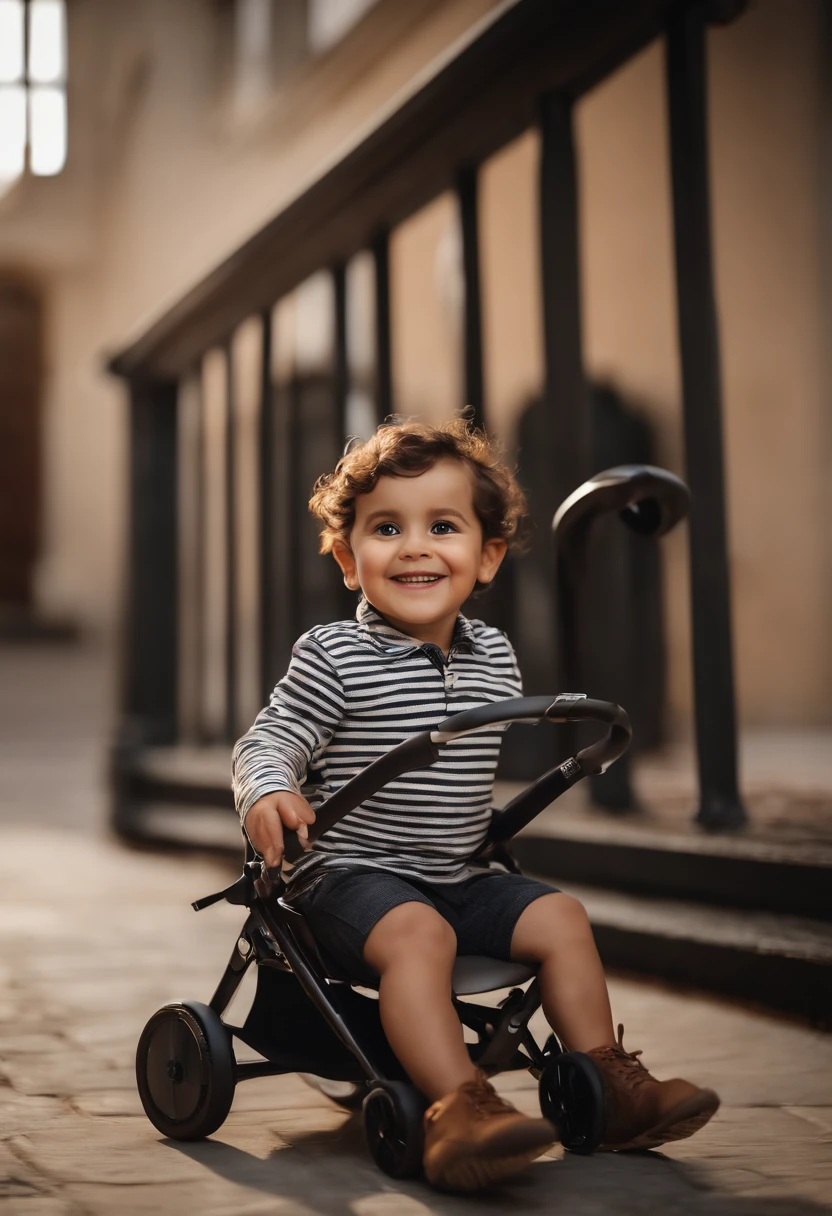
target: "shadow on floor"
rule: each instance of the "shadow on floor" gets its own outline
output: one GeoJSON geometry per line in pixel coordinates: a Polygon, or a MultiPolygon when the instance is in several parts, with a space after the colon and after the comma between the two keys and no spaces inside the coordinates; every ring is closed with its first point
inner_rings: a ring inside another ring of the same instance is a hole
{"type": "MultiPolygon", "coordinates": [[[[704,1162],[691,1167],[657,1153],[599,1154],[590,1159],[567,1154],[561,1160],[544,1159],[502,1185],[472,1197],[438,1193],[421,1180],[395,1181],[376,1169],[367,1152],[360,1115],[354,1115],[335,1131],[279,1132],[282,1144],[264,1159],[216,1139],[198,1143],[162,1142],[236,1185],[300,1203],[319,1216],[354,1216],[357,1201],[373,1196],[385,1197],[391,1214],[410,1209],[412,1200],[420,1210],[442,1216],[475,1210],[493,1213],[548,1212],[556,1201],[558,1210],[573,1216],[596,1216],[608,1212],[620,1216],[644,1216],[648,1213],[685,1216],[828,1216],[832,1209],[795,1198],[736,1197],[719,1190],[716,1177],[713,1189],[707,1189],[704,1162]]],[[[760,1175],[762,1187],[769,1181],[760,1175]]]]}

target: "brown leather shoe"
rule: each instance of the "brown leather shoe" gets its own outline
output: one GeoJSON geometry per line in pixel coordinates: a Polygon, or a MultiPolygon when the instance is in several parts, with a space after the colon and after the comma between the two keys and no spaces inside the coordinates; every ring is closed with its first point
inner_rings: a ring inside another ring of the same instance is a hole
{"type": "Polygon", "coordinates": [[[424,1168],[428,1181],[437,1188],[460,1191],[476,1190],[516,1172],[554,1144],[558,1138],[557,1130],[545,1119],[527,1117],[498,1095],[482,1071],[478,1071],[476,1079],[461,1086],[432,1105],[424,1114],[425,1137],[424,1168]]]}
{"type": "Polygon", "coordinates": [[[601,1149],[612,1150],[647,1149],[688,1137],[707,1123],[719,1107],[720,1099],[714,1091],[700,1088],[679,1078],[659,1083],[647,1070],[638,1058],[642,1052],[626,1052],[623,1047],[623,1025],[618,1025],[618,1044],[596,1048],[586,1053],[601,1069],[607,1085],[607,1125],[601,1149]]]}

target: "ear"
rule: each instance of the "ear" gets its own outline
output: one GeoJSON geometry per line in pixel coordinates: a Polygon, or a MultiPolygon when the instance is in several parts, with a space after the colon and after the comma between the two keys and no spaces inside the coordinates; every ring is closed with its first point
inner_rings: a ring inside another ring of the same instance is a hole
{"type": "Polygon", "coordinates": [[[352,591],[358,591],[360,587],[356,564],[351,549],[343,540],[334,540],[332,550],[332,554],[343,574],[345,586],[352,591]]]}
{"type": "Polygon", "coordinates": [[[483,543],[477,581],[482,584],[488,584],[493,580],[502,562],[507,550],[507,542],[501,538],[490,538],[483,543]]]}

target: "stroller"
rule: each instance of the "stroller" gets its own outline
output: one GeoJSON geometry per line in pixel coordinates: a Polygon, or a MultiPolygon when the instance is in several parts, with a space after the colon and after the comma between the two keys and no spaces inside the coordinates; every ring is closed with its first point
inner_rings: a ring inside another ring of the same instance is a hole
{"type": "MultiPolygon", "coordinates": [[[[232,886],[193,903],[195,911],[222,900],[247,908],[247,917],[210,1004],[188,1001],[168,1004],[151,1016],[139,1039],[136,1064],[138,1089],[147,1116],[162,1135],[181,1140],[196,1140],[216,1132],[230,1111],[236,1084],[249,1078],[297,1072],[343,1108],[362,1111],[369,1151],[380,1168],[395,1179],[417,1175],[422,1165],[424,1097],[410,1082],[387,1042],[380,1022],[377,998],[338,977],[338,966],[318,949],[303,916],[280,896],[281,883],[267,899],[254,889],[263,865],[247,844],[243,874],[232,886]],[[251,963],[257,967],[256,996],[242,1027],[221,1019],[251,963]],[[259,1054],[263,1060],[237,1063],[232,1043],[235,1037],[259,1054]]],[[[558,1129],[563,1146],[576,1153],[591,1153],[602,1141],[605,1129],[605,1082],[593,1061],[583,1053],[566,1051],[553,1033],[540,1047],[527,1025],[540,1005],[539,986],[533,967],[476,956],[459,956],[453,974],[453,1003],[462,1024],[477,1036],[468,1046],[472,1059],[489,1075],[526,1068],[538,1081],[541,1111],[558,1129]],[[498,1009],[459,998],[506,988],[511,990],[498,1009]]],[[[628,716],[619,706],[577,694],[507,699],[461,712],[404,741],[368,766],[320,806],[308,834],[313,841],[388,782],[409,771],[426,767],[438,758],[440,744],[494,724],[596,721],[607,726],[606,735],[540,777],[500,811],[495,809],[486,842],[472,862],[517,871],[505,844],[526,824],[578,780],[602,772],[627,750],[632,734],[628,716]]],[[[285,853],[290,862],[303,854],[296,834],[286,831],[285,853]]]]}

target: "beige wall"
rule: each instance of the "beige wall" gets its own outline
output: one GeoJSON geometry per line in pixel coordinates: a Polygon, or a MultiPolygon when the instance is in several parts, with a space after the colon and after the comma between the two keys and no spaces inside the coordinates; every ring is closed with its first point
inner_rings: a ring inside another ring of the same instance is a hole
{"type": "MultiPolygon", "coordinates": [[[[491,0],[382,0],[340,47],[300,73],[257,118],[241,125],[227,104],[215,5],[206,0],[152,0],[117,6],[102,0],[72,0],[70,162],[64,178],[27,183],[0,204],[0,259],[34,267],[46,291],[48,336],[46,531],[38,594],[46,610],[67,610],[103,631],[117,622],[124,526],[125,416],[121,388],[101,373],[102,360],[275,213],[416,73],[492,8],[491,0]]],[[[824,421],[819,165],[821,108],[820,0],[759,0],[737,24],[710,33],[714,231],[724,370],[725,420],[737,673],[742,721],[819,721],[832,718],[829,642],[830,597],[829,444],[824,421]]],[[[656,424],[661,462],[683,473],[662,52],[654,45],[578,105],[580,163],[585,358],[590,373],[610,379],[656,424]]],[[[491,425],[511,444],[516,413],[542,381],[536,186],[538,138],[529,132],[482,168],[481,216],[487,407],[491,425]]],[[[461,403],[459,244],[454,200],[444,196],[400,228],[392,247],[395,382],[398,409],[441,416],[461,403]]],[[[665,542],[671,705],[680,729],[690,718],[690,674],[686,538],[681,531],[665,542]]]]}
{"type": "Polygon", "coordinates": [[[751,7],[742,41],[731,28],[713,36],[713,73],[724,116],[713,132],[716,259],[722,313],[730,517],[736,588],[735,615],[741,707],[764,721],[826,719],[832,710],[830,682],[832,650],[829,553],[832,525],[827,494],[832,469],[826,437],[830,402],[822,370],[828,330],[822,311],[820,157],[830,152],[821,132],[822,86],[821,5],[769,3],[751,7]]]}
{"type": "MultiPolygon", "coordinates": [[[[713,223],[723,369],[725,442],[736,667],[740,716],[745,722],[828,721],[832,708],[830,677],[829,514],[823,503],[830,470],[822,423],[828,400],[823,378],[819,169],[821,89],[819,4],[760,0],[734,25],[712,30],[709,40],[713,223]]],[[[609,378],[634,397],[658,428],[662,463],[684,473],[676,336],[662,47],[654,46],[581,103],[579,121],[583,214],[585,349],[589,371],[609,378]]],[[[678,720],[688,717],[691,698],[686,539],[680,532],[666,544],[671,701],[678,720]]]]}
{"type": "Polygon", "coordinates": [[[396,411],[439,422],[464,405],[462,308],[464,304],[457,208],[454,197],[445,193],[399,227],[392,237],[390,252],[393,390],[396,411]]]}
{"type": "Polygon", "coordinates": [[[315,62],[305,65],[258,116],[240,125],[227,98],[223,37],[213,0],[155,0],[113,5],[110,0],[72,0],[70,7],[70,154],[65,176],[25,181],[0,203],[0,261],[35,267],[44,289],[48,314],[48,348],[45,530],[37,596],[44,612],[69,612],[90,628],[107,631],[118,621],[124,522],[125,416],[122,387],[102,375],[103,360],[277,212],[414,76],[493,7],[493,0],[407,0],[382,0],[341,44],[315,62]]]}
{"type": "MultiPolygon", "coordinates": [[[[709,32],[713,223],[723,367],[725,451],[738,706],[743,723],[828,722],[832,716],[830,455],[822,330],[820,173],[822,77],[819,3],[758,0],[738,23],[709,32]]],[[[680,378],[677,345],[663,47],[657,42],[579,103],[576,127],[580,177],[584,355],[589,375],[614,383],[656,429],[659,462],[684,476],[680,378]]],[[[481,178],[482,270],[488,424],[511,445],[517,412],[543,383],[537,203],[538,137],[531,131],[484,165],[481,178]]],[[[459,405],[458,329],[442,315],[454,290],[443,249],[457,220],[451,200],[442,199],[413,218],[397,245],[398,384],[402,409],[442,410],[459,405]]],[[[675,730],[684,731],[692,712],[687,532],[684,526],[664,541],[670,709],[675,730]]]]}

